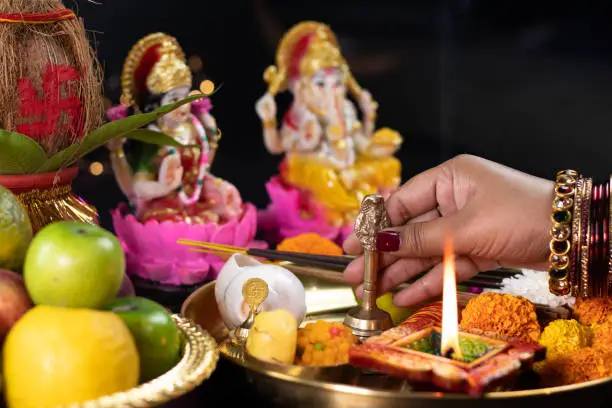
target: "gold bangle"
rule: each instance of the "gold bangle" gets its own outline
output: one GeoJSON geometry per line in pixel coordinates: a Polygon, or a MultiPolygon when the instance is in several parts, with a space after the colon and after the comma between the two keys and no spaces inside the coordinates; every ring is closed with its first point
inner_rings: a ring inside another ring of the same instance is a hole
{"type": "Polygon", "coordinates": [[[275,118],[267,120],[265,120],[263,122],[263,127],[267,129],[270,128],[274,128],[277,126],[277,122],[275,118]]]}
{"type": "Polygon", "coordinates": [[[550,292],[558,296],[566,295],[571,292],[571,285],[569,279],[571,266],[570,262],[572,217],[572,211],[574,204],[574,197],[576,188],[577,174],[574,170],[558,172],[555,184],[552,205],[553,212],[551,217],[553,225],[550,230],[551,240],[549,244],[549,248],[551,253],[549,257],[550,266],[549,271],[549,288],[550,292]]]}
{"type": "Polygon", "coordinates": [[[116,158],[121,159],[125,158],[125,153],[122,147],[117,149],[111,150],[110,153],[111,158],[116,158]]]}
{"type": "Polygon", "coordinates": [[[584,177],[580,177],[576,183],[574,198],[573,215],[572,220],[571,235],[572,245],[570,258],[571,266],[569,273],[569,278],[571,293],[573,297],[578,296],[580,285],[579,277],[580,275],[580,253],[581,249],[580,245],[580,241],[582,234],[582,210],[584,195],[586,185],[584,177]]]}
{"type": "MultiPolygon", "coordinates": [[[[612,234],[611,236],[612,230],[612,199],[610,199],[609,208],[609,217],[608,232],[609,242],[608,265],[608,278],[607,293],[608,297],[612,296],[612,234]]],[[[612,175],[610,175],[610,187],[611,191],[610,193],[612,196],[612,175]]]]}
{"type": "Polygon", "coordinates": [[[591,233],[590,222],[590,206],[593,183],[591,178],[585,179],[585,184],[582,205],[582,220],[584,220],[583,230],[581,233],[581,237],[578,245],[580,245],[580,295],[583,299],[590,295],[589,290],[589,245],[591,233]]]}
{"type": "Polygon", "coordinates": [[[330,142],[330,143],[334,148],[339,150],[343,150],[347,148],[347,143],[345,139],[343,138],[342,138],[330,142]]]}

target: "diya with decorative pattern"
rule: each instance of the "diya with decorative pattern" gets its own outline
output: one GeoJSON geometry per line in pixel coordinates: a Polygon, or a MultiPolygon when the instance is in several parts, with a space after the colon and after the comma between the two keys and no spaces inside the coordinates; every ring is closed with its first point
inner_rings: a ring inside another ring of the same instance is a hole
{"type": "Polygon", "coordinates": [[[445,247],[443,264],[444,268],[443,301],[430,305],[414,315],[405,322],[383,334],[369,339],[349,351],[350,361],[355,366],[370,369],[418,383],[429,383],[447,392],[463,392],[477,397],[499,385],[505,385],[515,379],[522,370],[528,370],[532,368],[533,363],[544,359],[546,348],[536,343],[529,343],[492,334],[488,335],[482,332],[459,330],[459,325],[454,258],[452,240],[448,237],[445,247]]]}

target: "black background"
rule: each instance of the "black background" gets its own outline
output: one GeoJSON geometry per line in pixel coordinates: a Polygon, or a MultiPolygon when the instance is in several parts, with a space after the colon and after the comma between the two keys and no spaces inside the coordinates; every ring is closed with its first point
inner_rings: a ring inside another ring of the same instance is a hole
{"type": "MultiPolygon", "coordinates": [[[[344,54],[360,84],[370,90],[380,104],[378,125],[396,128],[406,140],[399,154],[405,179],[459,153],[476,154],[543,177],[549,177],[560,168],[573,167],[593,176],[606,176],[609,171],[608,158],[611,147],[612,43],[611,15],[600,1],[563,2],[536,0],[374,1],[311,1],[105,0],[100,5],[82,0],[74,4],[89,30],[106,73],[106,96],[116,105],[120,93],[118,77],[129,48],[140,38],[154,31],[164,31],[178,38],[188,56],[200,56],[206,76],[224,87],[213,97],[214,114],[224,135],[212,172],[236,184],[245,199],[263,208],[268,200],[264,184],[275,172],[280,158],[268,154],[263,145],[260,123],[254,111],[254,103],[266,90],[261,74],[273,62],[276,45],[285,30],[299,21],[314,19],[330,24],[339,37],[344,54]]],[[[123,199],[109,171],[97,177],[87,174],[87,163],[74,188],[99,209],[103,225],[110,229],[108,211],[123,199]]],[[[109,158],[105,148],[87,158],[104,162],[109,158]]],[[[290,99],[286,94],[279,98],[279,113],[290,99]]]]}
{"type": "MultiPolygon", "coordinates": [[[[399,129],[406,141],[398,155],[403,163],[404,180],[459,153],[476,154],[540,176],[551,177],[558,168],[576,168],[591,176],[609,175],[610,136],[612,129],[612,24],[604,1],[484,0],[357,1],[171,0],[101,0],[101,4],[81,0],[65,3],[83,17],[106,73],[105,96],[115,105],[120,97],[119,77],[125,56],[133,43],[151,32],[163,31],[178,38],[188,56],[200,56],[206,76],[224,87],[213,98],[214,114],[224,135],[212,172],[234,183],[246,199],[263,208],[268,200],[264,184],[276,171],[280,158],[271,156],[264,149],[260,123],[254,111],[254,102],[266,91],[261,73],[273,62],[276,45],[285,30],[297,22],[312,19],[330,24],[339,38],[345,56],[361,85],[370,90],[380,104],[378,125],[399,129]]],[[[180,407],[208,405],[213,406],[262,403],[240,373],[223,363],[214,377],[195,392],[167,406],[180,407]]],[[[112,230],[107,212],[123,199],[110,172],[107,150],[101,148],[81,164],[83,169],[74,189],[99,209],[103,225],[112,230]],[[90,161],[103,161],[106,171],[99,177],[87,172],[90,161]]],[[[277,99],[282,107],[290,100],[286,95],[277,99]]]]}

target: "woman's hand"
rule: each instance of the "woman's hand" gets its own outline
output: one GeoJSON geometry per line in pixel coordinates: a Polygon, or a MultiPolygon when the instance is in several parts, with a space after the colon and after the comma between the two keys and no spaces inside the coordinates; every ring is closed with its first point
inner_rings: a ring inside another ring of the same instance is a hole
{"type": "MultiPolygon", "coordinates": [[[[388,248],[381,258],[382,275],[379,279],[379,291],[383,294],[427,269],[432,268],[426,275],[395,295],[394,303],[399,306],[413,305],[441,294],[442,288],[443,268],[441,263],[446,237],[452,238],[456,255],[457,281],[466,280],[480,271],[501,267],[521,267],[546,270],[552,200],[553,182],[537,178],[484,159],[463,154],[415,177],[406,183],[387,200],[386,206],[393,227],[378,236],[379,249],[388,248]]],[[[363,281],[363,257],[359,256],[344,271],[345,279],[354,285],[363,281]]],[[[352,234],[343,245],[348,254],[358,254],[362,251],[356,237],[352,234]]]]}

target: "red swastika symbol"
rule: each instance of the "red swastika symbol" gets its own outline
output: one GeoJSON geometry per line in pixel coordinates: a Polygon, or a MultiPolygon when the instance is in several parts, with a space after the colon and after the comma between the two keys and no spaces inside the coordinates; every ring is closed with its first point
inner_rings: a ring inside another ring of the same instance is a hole
{"type": "Polygon", "coordinates": [[[69,86],[80,79],[78,69],[68,65],[55,65],[49,64],[41,75],[42,81],[42,95],[40,96],[28,78],[19,79],[18,90],[20,97],[19,116],[24,122],[17,125],[17,131],[39,141],[55,135],[70,135],[81,136],[83,125],[82,104],[79,98],[74,93],[74,86],[69,86]]]}

